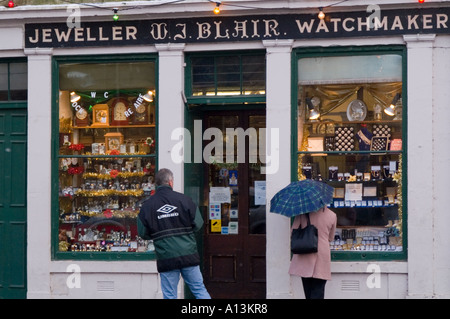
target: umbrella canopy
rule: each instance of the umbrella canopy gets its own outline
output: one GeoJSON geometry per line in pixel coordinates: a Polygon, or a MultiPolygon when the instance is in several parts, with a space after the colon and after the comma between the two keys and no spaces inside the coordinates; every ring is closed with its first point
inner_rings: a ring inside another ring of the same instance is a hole
{"type": "Polygon", "coordinates": [[[319,209],[332,202],[333,198],[334,189],[325,183],[316,181],[309,179],[293,182],[275,194],[270,203],[270,212],[277,213],[289,217],[316,211],[319,209]]]}

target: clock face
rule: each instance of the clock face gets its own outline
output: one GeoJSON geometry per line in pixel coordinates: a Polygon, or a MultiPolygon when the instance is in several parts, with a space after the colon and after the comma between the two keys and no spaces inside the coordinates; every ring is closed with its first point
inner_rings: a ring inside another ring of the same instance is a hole
{"type": "Polygon", "coordinates": [[[96,120],[101,123],[105,124],[107,120],[107,111],[105,110],[98,110],[96,113],[96,120]]]}
{"type": "Polygon", "coordinates": [[[82,108],[76,112],[76,117],[81,120],[84,120],[87,116],[88,114],[86,110],[82,108]]]}
{"type": "Polygon", "coordinates": [[[116,103],[114,107],[114,120],[119,121],[123,121],[127,120],[125,113],[127,109],[127,106],[122,102],[120,101],[116,103]]]}
{"type": "Polygon", "coordinates": [[[138,113],[142,113],[145,112],[145,106],[142,104],[140,104],[136,109],[136,110],[138,113]]]}
{"type": "Polygon", "coordinates": [[[109,150],[115,150],[119,149],[120,145],[120,139],[118,138],[109,138],[108,145],[109,150]]]}

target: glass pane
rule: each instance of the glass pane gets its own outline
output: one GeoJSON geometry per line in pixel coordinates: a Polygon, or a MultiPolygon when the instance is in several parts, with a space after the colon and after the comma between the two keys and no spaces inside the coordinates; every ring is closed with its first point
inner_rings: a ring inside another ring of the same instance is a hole
{"type": "MultiPolygon", "coordinates": [[[[257,143],[261,148],[258,150],[250,144],[249,157],[249,209],[248,230],[250,234],[266,234],[266,185],[265,174],[263,174],[261,168],[263,164],[261,162],[257,152],[260,154],[265,154],[265,143],[257,143]]],[[[265,141],[265,136],[259,136],[264,132],[259,129],[265,129],[266,123],[265,124],[266,117],[263,115],[254,115],[249,117],[249,128],[255,128],[258,135],[258,142],[262,137],[265,141]]]]}
{"type": "MultiPolygon", "coordinates": [[[[234,143],[234,148],[227,149],[225,140],[221,149],[212,150],[210,158],[212,163],[209,166],[209,191],[208,198],[210,226],[207,233],[216,234],[222,234],[222,227],[226,227],[231,235],[238,233],[238,219],[239,191],[238,184],[239,172],[238,168],[236,146],[237,142],[234,143]],[[223,198],[216,202],[215,198],[223,198]],[[224,194],[227,196],[220,196],[224,194]]],[[[208,126],[209,128],[214,130],[218,129],[225,137],[227,128],[233,128],[238,127],[239,120],[237,116],[210,116],[208,126]]]]}
{"type": "Polygon", "coordinates": [[[60,90],[77,90],[79,91],[88,90],[104,91],[122,89],[120,90],[142,88],[155,90],[155,80],[154,76],[155,70],[155,66],[154,62],[124,62],[120,63],[97,63],[66,64],[60,66],[60,90]]]}
{"type": "Polygon", "coordinates": [[[7,63],[3,63],[1,64],[0,65],[0,101],[8,101],[8,80],[9,82],[8,73],[8,65],[7,63]]]}
{"type": "Polygon", "coordinates": [[[217,95],[241,95],[240,66],[240,60],[238,56],[233,56],[231,57],[217,57],[216,60],[217,84],[217,95]]]}
{"type": "Polygon", "coordinates": [[[402,80],[402,57],[399,55],[365,55],[363,56],[348,56],[326,57],[305,58],[299,59],[299,84],[316,84],[339,83],[353,83],[358,82],[362,83],[385,82],[397,82],[402,80]]]}
{"type": "Polygon", "coordinates": [[[236,55],[234,56],[225,56],[191,57],[192,73],[192,96],[198,96],[213,95],[217,96],[256,95],[261,95],[265,94],[265,55],[236,55]]]}
{"type": "Polygon", "coordinates": [[[61,65],[62,73],[76,75],[95,81],[83,86],[91,90],[80,90],[81,84],[80,77],[61,79],[61,87],[70,84],[75,87],[60,89],[59,100],[59,217],[59,251],[87,251],[128,252],[147,251],[153,249],[152,243],[138,238],[136,220],[141,202],[154,191],[154,176],[156,163],[155,90],[150,84],[155,83],[155,75],[152,62],[144,63],[129,63],[90,64],[91,68],[85,68],[85,64],[61,65]],[[127,76],[121,78],[126,80],[119,86],[115,84],[123,82],[115,77],[125,71],[136,70],[147,67],[145,77],[141,69],[137,74],[134,84],[126,81],[127,76]],[[102,84],[96,82],[106,80],[104,76],[109,73],[112,78],[102,84]],[[110,70],[120,70],[116,74],[110,70]],[[140,78],[143,82],[135,82],[140,78]]]}
{"type": "Polygon", "coordinates": [[[298,157],[298,177],[322,181],[334,187],[334,198],[329,208],[337,214],[337,228],[335,240],[331,242],[331,249],[335,251],[361,251],[394,252],[403,250],[402,161],[403,147],[402,106],[401,56],[388,55],[384,56],[368,56],[324,57],[300,59],[298,72],[301,76],[298,88],[298,157]]]}
{"type": "Polygon", "coordinates": [[[243,90],[242,94],[265,94],[265,81],[266,74],[265,61],[264,56],[242,56],[242,66],[243,90]]]}
{"type": "Polygon", "coordinates": [[[11,100],[27,100],[27,63],[10,63],[10,96],[11,100]]]}
{"type": "Polygon", "coordinates": [[[214,64],[214,57],[202,57],[200,58],[191,58],[192,66],[192,93],[194,96],[205,95],[215,95],[214,64]]]}

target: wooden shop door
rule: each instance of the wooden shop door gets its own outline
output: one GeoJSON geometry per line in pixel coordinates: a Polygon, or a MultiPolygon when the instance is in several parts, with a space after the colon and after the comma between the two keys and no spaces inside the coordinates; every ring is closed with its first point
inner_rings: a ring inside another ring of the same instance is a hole
{"type": "Polygon", "coordinates": [[[22,299],[26,298],[26,233],[27,208],[26,204],[27,192],[26,182],[27,178],[27,109],[5,109],[0,106],[0,299],[22,299]]]}
{"type": "MultiPolygon", "coordinates": [[[[207,215],[205,219],[204,258],[204,274],[205,284],[212,298],[266,298],[266,236],[265,175],[262,170],[261,155],[265,155],[264,142],[260,143],[259,138],[266,122],[265,111],[233,111],[231,112],[216,112],[206,115],[203,122],[204,155],[213,154],[210,164],[204,162],[204,197],[208,204],[207,215]],[[236,132],[245,132],[239,137],[246,135],[245,140],[227,135],[227,129],[236,132]],[[227,149],[226,145],[230,142],[235,143],[227,149]],[[222,155],[219,149],[223,141],[222,155]]],[[[266,135],[262,135],[263,141],[266,135]]]]}

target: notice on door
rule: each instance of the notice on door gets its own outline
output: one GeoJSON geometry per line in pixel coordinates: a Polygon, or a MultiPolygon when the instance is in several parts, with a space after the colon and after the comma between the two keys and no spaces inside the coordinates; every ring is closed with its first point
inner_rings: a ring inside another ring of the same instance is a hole
{"type": "Polygon", "coordinates": [[[255,204],[256,206],[261,205],[266,205],[266,181],[255,181],[254,184],[254,198],[255,204]]]}
{"type": "Polygon", "coordinates": [[[221,203],[218,203],[210,202],[209,207],[209,219],[213,220],[214,219],[221,219],[221,203]]]}
{"type": "Polygon", "coordinates": [[[219,219],[217,220],[211,220],[211,232],[216,232],[221,233],[222,229],[221,220],[219,219]]]}
{"type": "Polygon", "coordinates": [[[231,195],[230,188],[228,187],[212,187],[210,188],[209,197],[209,202],[212,203],[231,203],[231,195]]]}

